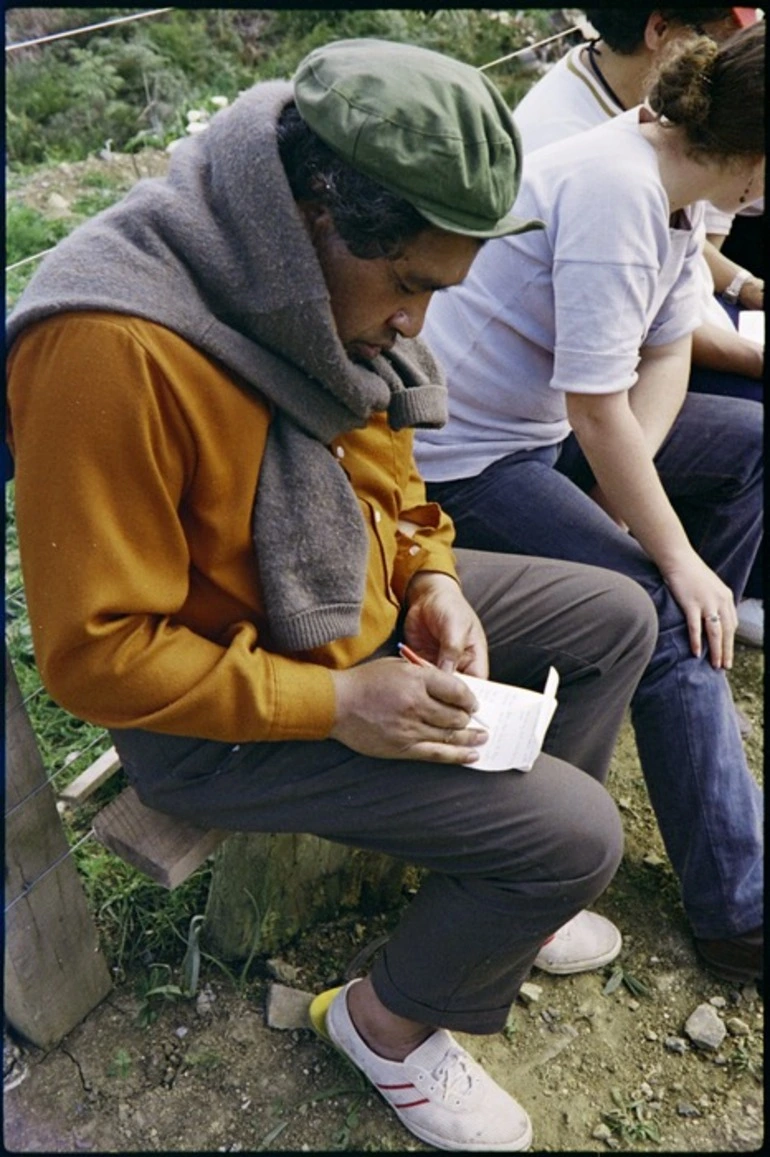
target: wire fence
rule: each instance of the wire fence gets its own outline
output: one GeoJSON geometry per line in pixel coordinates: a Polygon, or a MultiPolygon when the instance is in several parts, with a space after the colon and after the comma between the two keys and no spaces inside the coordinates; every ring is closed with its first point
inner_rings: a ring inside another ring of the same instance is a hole
{"type": "Polygon", "coordinates": [[[5,51],[10,52],[73,37],[97,30],[153,17],[171,12],[173,8],[167,8],[150,10],[112,19],[66,31],[49,34],[21,42],[6,45],[5,51]]]}

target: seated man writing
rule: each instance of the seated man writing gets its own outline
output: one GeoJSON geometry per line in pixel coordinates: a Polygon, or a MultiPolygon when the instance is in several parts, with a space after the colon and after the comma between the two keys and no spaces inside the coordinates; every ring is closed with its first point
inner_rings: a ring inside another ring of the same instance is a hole
{"type": "Polygon", "coordinates": [[[456,1042],[450,1032],[496,1033],[532,963],[561,973],[602,966],[620,951],[620,935],[610,922],[584,909],[607,887],[621,855],[621,827],[604,781],[620,721],[653,647],[656,620],[649,597],[631,580],[591,566],[452,549],[453,524],[427,497],[412,455],[413,429],[445,421],[446,395],[434,358],[418,337],[432,293],[462,282],[484,240],[539,227],[510,214],[520,175],[518,142],[509,113],[495,87],[474,69],[416,47],[376,41],[340,41],[314,51],[289,82],[259,83],[174,152],[167,179],[141,182],[118,204],[72,234],[41,266],[10,319],[9,404],[19,535],[37,661],[48,689],[66,709],[109,728],[126,770],[145,804],[224,830],[306,832],[396,856],[429,870],[427,878],[371,972],[330,999],[324,1027],[337,1046],[362,1069],[416,1137],[445,1149],[523,1149],[533,1138],[529,1115],[456,1042]],[[540,689],[551,664],[561,674],[560,702],[542,753],[529,773],[474,770],[486,734],[472,721],[475,698],[454,671],[540,689]],[[396,657],[400,639],[429,664],[409,664],[396,657]]]}

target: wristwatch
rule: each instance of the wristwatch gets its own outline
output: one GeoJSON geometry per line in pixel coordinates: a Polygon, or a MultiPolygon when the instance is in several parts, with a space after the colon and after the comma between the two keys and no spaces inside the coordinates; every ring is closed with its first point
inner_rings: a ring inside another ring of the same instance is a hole
{"type": "Polygon", "coordinates": [[[741,291],[746,282],[752,279],[752,274],[748,271],[744,269],[740,269],[722,294],[725,301],[729,304],[733,305],[738,303],[741,291]]]}

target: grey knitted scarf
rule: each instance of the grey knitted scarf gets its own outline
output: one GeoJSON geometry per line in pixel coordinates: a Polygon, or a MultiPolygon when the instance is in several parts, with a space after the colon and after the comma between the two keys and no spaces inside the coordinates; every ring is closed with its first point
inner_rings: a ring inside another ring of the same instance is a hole
{"type": "Polygon", "coordinates": [[[256,85],[215,117],[206,131],[181,143],[173,152],[167,178],[140,181],[122,201],[77,229],[43,262],[8,321],[8,345],[32,322],[62,311],[97,309],[142,317],[166,326],[221,363],[240,383],[260,391],[275,407],[261,470],[254,509],[254,537],[271,647],[286,652],[309,649],[358,632],[367,566],[367,535],[355,494],[327,444],[342,433],[364,425],[375,411],[386,411],[392,428],[441,425],[446,419],[446,391],[435,361],[420,340],[398,339],[394,348],[365,368],[350,362],[337,336],[323,274],[287,182],[277,149],[275,121],[293,95],[290,83],[277,81],[256,85]]]}

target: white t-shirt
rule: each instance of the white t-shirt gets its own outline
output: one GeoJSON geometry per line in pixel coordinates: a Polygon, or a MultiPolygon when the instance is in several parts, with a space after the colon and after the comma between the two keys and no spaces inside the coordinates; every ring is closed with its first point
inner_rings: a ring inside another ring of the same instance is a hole
{"type": "MultiPolygon", "coordinates": [[[[513,111],[514,119],[521,136],[525,155],[551,143],[605,122],[623,112],[622,106],[608,94],[589,65],[582,60],[584,45],[578,45],[561,58],[525,95],[513,111]]],[[[701,319],[728,330],[735,330],[729,318],[714,297],[714,282],[710,269],[704,257],[701,269],[701,319]]],[[[726,236],[730,231],[734,214],[722,212],[704,201],[703,206],[703,241],[707,232],[726,236]]]]}
{"type": "Polygon", "coordinates": [[[668,199],[660,180],[656,154],[639,129],[637,108],[587,132],[542,149],[527,158],[515,213],[547,221],[546,229],[486,242],[463,284],[433,296],[423,333],[448,374],[450,418],[442,429],[420,431],[416,441],[417,461],[426,480],[441,481],[476,475],[494,461],[512,452],[558,443],[569,434],[564,392],[607,393],[630,389],[635,382],[641,346],[669,343],[698,326],[698,228],[670,228],[668,199]]]}
{"type": "Polygon", "coordinates": [[[521,136],[525,155],[553,142],[602,123],[623,112],[623,107],[610,97],[589,67],[583,63],[581,57],[583,46],[578,45],[561,58],[525,95],[513,111],[514,120],[521,136]]]}

